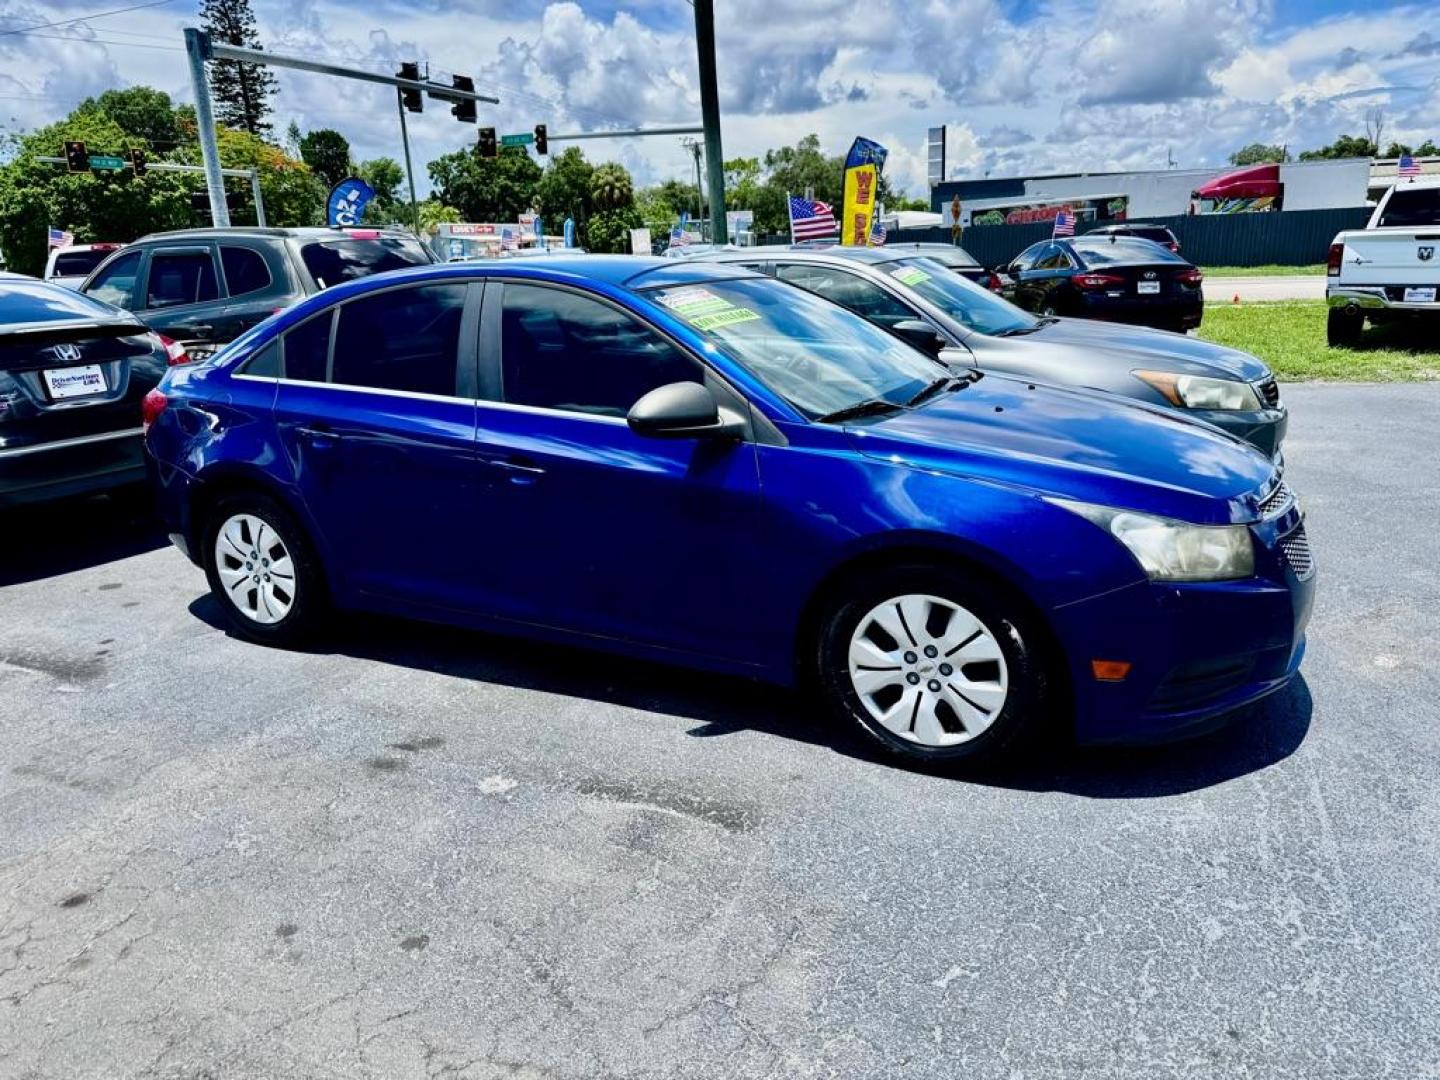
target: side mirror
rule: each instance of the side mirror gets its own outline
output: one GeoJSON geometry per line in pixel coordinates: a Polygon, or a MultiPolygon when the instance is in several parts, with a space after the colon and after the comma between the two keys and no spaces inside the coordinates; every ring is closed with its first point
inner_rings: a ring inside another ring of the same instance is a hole
{"type": "Polygon", "coordinates": [[[639,435],[656,438],[740,438],[745,425],[742,419],[728,412],[722,412],[712,392],[702,384],[691,382],[677,382],[656,388],[640,398],[629,411],[627,421],[631,431],[639,435]]]}
{"type": "Polygon", "coordinates": [[[938,355],[939,351],[951,344],[928,323],[919,319],[905,319],[894,324],[889,328],[908,343],[932,356],[938,355]]]}

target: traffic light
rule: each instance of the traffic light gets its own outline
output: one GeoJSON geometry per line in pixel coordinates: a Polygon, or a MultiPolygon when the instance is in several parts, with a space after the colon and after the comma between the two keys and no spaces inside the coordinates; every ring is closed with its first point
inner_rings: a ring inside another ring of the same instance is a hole
{"type": "Polygon", "coordinates": [[[498,151],[496,133],[496,129],[492,127],[479,129],[479,153],[481,157],[492,158],[498,158],[498,151]]]}
{"type": "MultiPolygon", "coordinates": [[[[477,121],[476,103],[474,99],[461,99],[454,103],[451,110],[455,118],[463,122],[473,123],[477,121]]],[[[474,93],[474,82],[471,77],[463,75],[452,75],[452,84],[455,89],[474,93]]]]}
{"type": "MultiPolygon", "coordinates": [[[[409,111],[419,113],[423,112],[423,101],[422,92],[417,88],[400,88],[404,108],[409,111]]],[[[396,76],[400,78],[417,82],[421,79],[418,62],[404,62],[396,76]]]]}
{"type": "Polygon", "coordinates": [[[547,125],[543,123],[536,125],[534,129],[534,145],[536,153],[540,155],[547,155],[548,138],[547,125]]]}
{"type": "Polygon", "coordinates": [[[64,146],[64,153],[68,173],[81,173],[90,171],[89,159],[86,144],[82,141],[65,141],[64,146]]]}
{"type": "Polygon", "coordinates": [[[146,172],[147,164],[145,152],[142,148],[131,148],[129,151],[129,157],[135,177],[143,176],[146,172]]]}

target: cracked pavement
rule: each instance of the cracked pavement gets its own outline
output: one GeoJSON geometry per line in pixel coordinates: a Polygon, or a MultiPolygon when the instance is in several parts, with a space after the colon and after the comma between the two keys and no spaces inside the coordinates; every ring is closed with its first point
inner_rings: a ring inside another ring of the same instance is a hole
{"type": "Polygon", "coordinates": [[[816,723],[803,701],[743,682],[391,620],[351,619],[321,651],[291,654],[242,643],[221,632],[201,574],[156,536],[134,500],[92,500],[0,522],[0,1077],[541,1077],[1404,1078],[1440,1077],[1440,576],[1440,385],[1291,387],[1290,479],[1304,499],[1322,581],[1303,681],[1239,725],[1201,742],[1148,751],[1060,751],[1028,767],[958,780],[890,768],[816,723]]]}

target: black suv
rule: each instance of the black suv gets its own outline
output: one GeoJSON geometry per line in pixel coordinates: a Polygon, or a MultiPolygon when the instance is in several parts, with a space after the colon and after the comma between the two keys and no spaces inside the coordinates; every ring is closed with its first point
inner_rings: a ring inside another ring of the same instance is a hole
{"type": "Polygon", "coordinates": [[[79,291],[135,313],[149,328],[182,343],[192,355],[211,352],[298,298],[350,279],[435,261],[434,256],[409,232],[387,229],[271,228],[237,227],[196,229],[153,234],[131,243],[96,267],[79,291]]]}

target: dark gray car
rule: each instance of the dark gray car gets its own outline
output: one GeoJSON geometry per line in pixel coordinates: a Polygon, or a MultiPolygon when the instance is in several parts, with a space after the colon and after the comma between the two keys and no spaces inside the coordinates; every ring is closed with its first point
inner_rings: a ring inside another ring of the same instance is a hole
{"type": "Polygon", "coordinates": [[[79,288],[81,292],[133,312],[151,329],[183,343],[192,354],[212,352],[296,299],[353,278],[435,261],[433,255],[408,232],[384,229],[274,228],[236,227],[195,229],[148,235],[128,245],[97,267],[79,288]]]}
{"type": "Polygon", "coordinates": [[[834,301],[956,366],[1006,373],[1037,380],[1113,392],[1209,422],[1245,440],[1279,462],[1288,416],[1273,375],[1262,361],[1247,353],[1180,334],[1140,327],[1032,315],[931,260],[902,249],[833,247],[821,250],[771,246],[701,257],[746,265],[834,301]]]}

